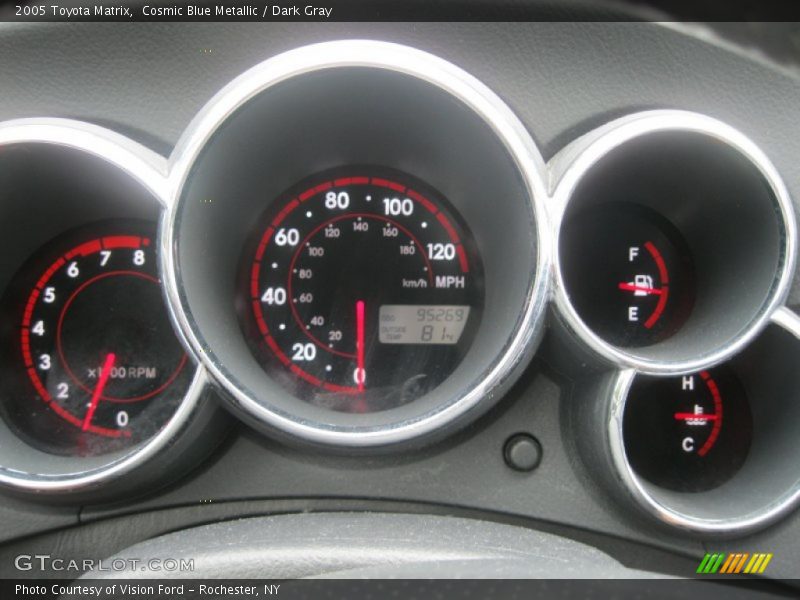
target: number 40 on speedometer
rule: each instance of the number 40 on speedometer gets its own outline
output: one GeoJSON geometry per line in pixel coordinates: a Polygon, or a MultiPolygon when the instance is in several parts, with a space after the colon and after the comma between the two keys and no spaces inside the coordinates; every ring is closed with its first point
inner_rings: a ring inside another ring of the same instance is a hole
{"type": "Polygon", "coordinates": [[[308,178],[277,199],[264,215],[243,260],[241,323],[253,350],[265,370],[293,394],[312,403],[347,412],[375,412],[405,404],[429,392],[455,370],[471,344],[481,316],[484,295],[482,265],[469,229],[447,200],[426,185],[403,174],[363,169],[341,170],[308,178]]]}

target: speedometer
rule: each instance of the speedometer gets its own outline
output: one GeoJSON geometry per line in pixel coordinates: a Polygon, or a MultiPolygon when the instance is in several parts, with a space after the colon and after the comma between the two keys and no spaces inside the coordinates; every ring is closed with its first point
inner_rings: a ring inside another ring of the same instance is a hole
{"type": "Polygon", "coordinates": [[[347,41],[305,47],[271,59],[222,91],[176,147],[172,209],[161,222],[162,274],[175,321],[232,410],[254,427],[300,441],[347,448],[389,448],[433,439],[478,418],[501,398],[526,368],[543,334],[550,255],[543,211],[545,165],[526,129],[499,97],[464,71],[431,55],[393,44],[347,41]]]}
{"type": "Polygon", "coordinates": [[[469,231],[448,201],[431,188],[403,173],[373,169],[342,169],[306,178],[271,204],[245,253],[239,315],[250,346],[264,369],[294,395],[313,404],[344,412],[376,412],[403,405],[429,392],[451,374],[470,347],[482,315],[484,291],[482,264],[469,231]]]}

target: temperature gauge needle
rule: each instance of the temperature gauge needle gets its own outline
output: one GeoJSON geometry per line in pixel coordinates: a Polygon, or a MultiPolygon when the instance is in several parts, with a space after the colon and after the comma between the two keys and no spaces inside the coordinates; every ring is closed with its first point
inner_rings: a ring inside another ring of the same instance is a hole
{"type": "Polygon", "coordinates": [[[364,388],[365,372],[364,346],[365,334],[365,302],[359,299],[356,303],[357,337],[357,383],[359,392],[363,392],[364,388]]]}
{"type": "Polygon", "coordinates": [[[664,290],[660,289],[652,288],[640,286],[622,282],[618,286],[620,290],[638,292],[643,292],[649,294],[662,295],[664,290]]]}
{"type": "Polygon", "coordinates": [[[718,418],[716,414],[690,413],[675,413],[674,417],[677,420],[695,420],[714,421],[718,418]]]}
{"type": "Polygon", "coordinates": [[[82,424],[82,430],[86,431],[89,429],[92,419],[109,378],[116,359],[114,352],[107,355],[100,374],[98,382],[91,399],[90,404],[82,424]]]}

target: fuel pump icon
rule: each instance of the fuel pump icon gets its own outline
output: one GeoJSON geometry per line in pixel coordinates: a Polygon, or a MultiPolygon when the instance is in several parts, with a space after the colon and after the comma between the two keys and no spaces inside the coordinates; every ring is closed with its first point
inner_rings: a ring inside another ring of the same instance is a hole
{"type": "Polygon", "coordinates": [[[652,276],[644,274],[638,274],[634,276],[634,280],[631,285],[637,288],[634,292],[634,296],[642,297],[643,296],[647,296],[654,287],[654,281],[652,276]]]}

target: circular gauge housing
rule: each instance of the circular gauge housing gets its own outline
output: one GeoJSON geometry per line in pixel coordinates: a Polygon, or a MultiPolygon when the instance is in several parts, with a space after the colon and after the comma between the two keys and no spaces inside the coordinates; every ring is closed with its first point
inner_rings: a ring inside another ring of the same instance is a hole
{"type": "Polygon", "coordinates": [[[769,159],[744,135],[719,121],[690,112],[659,110],[625,116],[575,141],[553,161],[558,182],[553,209],[558,228],[555,301],[565,339],[579,352],[587,350],[606,363],[655,375],[674,375],[705,370],[733,356],[754,339],[787,294],[795,262],[795,218],[788,192],[769,159]]]}
{"type": "Polygon", "coordinates": [[[738,472],[747,457],[752,438],[752,418],[744,389],[730,368],[720,367],[712,370],[675,378],[641,378],[636,380],[630,389],[623,419],[624,442],[631,466],[641,477],[661,487],[682,492],[700,492],[718,487],[738,472]]]}
{"type": "Polygon", "coordinates": [[[523,126],[494,94],[465,72],[429,54],[392,44],[349,41],[308,46],[278,56],[242,75],[214,98],[179,142],[174,157],[176,186],[173,208],[161,226],[165,285],[184,336],[228,397],[231,409],[253,426],[303,441],[342,447],[392,447],[442,435],[482,414],[516,379],[542,338],[550,244],[542,222],[543,162],[523,126]]]}
{"type": "Polygon", "coordinates": [[[654,210],[634,204],[610,203],[595,206],[579,213],[564,224],[564,236],[572,241],[563,248],[561,257],[565,283],[576,309],[591,328],[609,342],[622,347],[646,346],[668,338],[679,330],[689,317],[694,300],[694,267],[687,245],[676,228],[654,210]]]}
{"type": "Polygon", "coordinates": [[[14,341],[3,348],[0,375],[12,388],[3,407],[7,419],[30,444],[45,451],[67,455],[99,455],[135,445],[155,435],[171,417],[190,386],[193,375],[186,356],[173,333],[162,299],[150,229],[142,222],[113,222],[98,224],[69,233],[52,242],[26,263],[14,278],[0,304],[3,317],[2,337],[14,341]]]}
{"type": "Polygon", "coordinates": [[[741,533],[766,526],[796,507],[800,499],[800,451],[796,442],[800,411],[795,394],[800,378],[796,366],[800,350],[800,318],[784,307],[774,313],[771,324],[741,353],[722,365],[689,375],[656,377],[625,370],[607,374],[579,385],[571,416],[579,451],[590,470],[618,501],[630,504],[671,527],[707,534],[741,533]]]}
{"type": "Polygon", "coordinates": [[[375,412],[407,404],[432,390],[452,373],[469,349],[481,318],[484,294],[482,265],[471,234],[445,198],[406,175],[366,168],[339,170],[308,178],[274,203],[263,219],[259,233],[246,250],[241,301],[243,326],[251,346],[270,375],[300,399],[336,410],[348,412],[375,412]]]}
{"type": "Polygon", "coordinates": [[[3,256],[0,276],[0,486],[12,493],[46,502],[96,503],[143,492],[176,476],[213,448],[226,423],[206,394],[206,375],[183,350],[171,326],[158,272],[158,245],[154,237],[162,206],[158,197],[163,185],[164,160],[122,136],[93,125],[60,119],[32,119],[0,123],[0,244],[3,256]]]}

